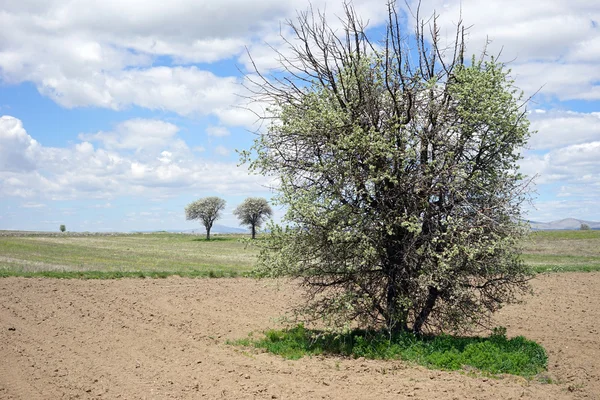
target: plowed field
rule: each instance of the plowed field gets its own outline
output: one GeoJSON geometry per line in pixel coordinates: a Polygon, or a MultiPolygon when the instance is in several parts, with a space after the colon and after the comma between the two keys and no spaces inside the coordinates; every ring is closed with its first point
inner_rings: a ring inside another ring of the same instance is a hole
{"type": "Polygon", "coordinates": [[[0,279],[0,399],[197,399],[519,399],[600,399],[600,273],[541,274],[533,282],[535,293],[525,304],[508,307],[497,316],[498,325],[507,326],[509,336],[522,335],[539,342],[548,350],[550,384],[517,377],[487,378],[466,373],[435,371],[397,361],[375,361],[329,357],[319,357],[290,361],[274,355],[228,345],[225,340],[245,337],[248,333],[278,326],[276,320],[299,296],[289,283],[246,279],[164,279],[74,280],[11,278],[0,279]]]}

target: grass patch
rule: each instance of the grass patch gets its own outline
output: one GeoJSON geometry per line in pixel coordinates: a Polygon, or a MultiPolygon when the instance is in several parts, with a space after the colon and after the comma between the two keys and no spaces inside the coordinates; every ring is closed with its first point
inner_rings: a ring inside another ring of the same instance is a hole
{"type": "Polygon", "coordinates": [[[281,330],[268,330],[263,338],[259,339],[246,338],[232,343],[239,345],[261,348],[289,359],[298,359],[302,357],[322,354],[347,356],[356,358],[361,357],[372,359],[400,359],[435,369],[450,370],[459,370],[469,367],[491,374],[511,374],[529,377],[539,374],[547,369],[547,354],[542,346],[521,336],[510,339],[506,337],[504,328],[496,328],[490,337],[457,337],[448,335],[419,337],[409,333],[390,336],[384,333],[358,330],[344,335],[336,335],[308,329],[301,325],[292,328],[281,330]]]}
{"type": "Polygon", "coordinates": [[[537,231],[530,234],[528,239],[524,244],[524,250],[522,256],[523,261],[537,273],[552,272],[589,272],[600,271],[600,231],[537,231]]]}
{"type": "Polygon", "coordinates": [[[539,239],[544,239],[552,241],[559,240],[600,240],[600,230],[550,230],[546,231],[533,231],[531,234],[532,237],[539,239]]]}
{"type": "Polygon", "coordinates": [[[224,242],[239,241],[241,237],[229,236],[211,236],[210,240],[205,238],[207,237],[204,236],[200,237],[191,239],[191,241],[198,242],[224,242]]]}
{"type": "MultiPolygon", "coordinates": [[[[133,234],[30,233],[2,231],[0,235],[0,276],[37,276],[92,279],[97,278],[110,279],[122,277],[160,277],[174,275],[189,277],[215,277],[244,276],[252,270],[258,253],[257,247],[250,245],[249,235],[215,235],[207,242],[204,236],[171,233],[133,234]]],[[[600,271],[600,231],[539,231],[531,233],[526,243],[521,259],[537,273],[552,272],[600,271]]],[[[257,240],[264,240],[264,236],[259,236],[257,240]]]]}
{"type": "Polygon", "coordinates": [[[42,277],[46,278],[65,279],[110,279],[133,278],[166,278],[170,276],[175,276],[193,278],[231,278],[247,275],[245,274],[240,275],[237,271],[201,270],[169,271],[57,271],[53,270],[29,271],[0,269],[0,278],[15,277],[37,278],[42,277]]]}
{"type": "Polygon", "coordinates": [[[38,276],[62,278],[111,279],[123,277],[163,277],[174,275],[185,277],[225,277],[246,275],[254,266],[257,252],[256,248],[245,243],[242,235],[219,236],[209,241],[192,235],[163,233],[149,234],[99,235],[60,235],[0,236],[0,277],[13,276],[38,276]]]}
{"type": "Polygon", "coordinates": [[[544,264],[542,265],[533,265],[532,268],[535,273],[554,273],[577,272],[596,272],[600,271],[600,264],[586,265],[577,264],[573,265],[562,265],[544,264]]]}

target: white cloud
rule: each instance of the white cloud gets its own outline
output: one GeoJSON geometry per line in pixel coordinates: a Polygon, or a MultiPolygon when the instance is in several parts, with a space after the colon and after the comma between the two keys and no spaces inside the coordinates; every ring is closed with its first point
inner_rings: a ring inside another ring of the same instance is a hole
{"type": "Polygon", "coordinates": [[[224,157],[229,155],[229,150],[225,147],[221,145],[219,145],[214,149],[214,153],[217,155],[222,156],[224,157]]]}
{"type": "Polygon", "coordinates": [[[42,203],[28,202],[27,202],[20,205],[21,208],[43,208],[47,207],[47,205],[42,203]]]}
{"type": "Polygon", "coordinates": [[[537,184],[545,184],[559,182],[563,182],[573,185],[591,185],[588,187],[600,186],[600,154],[600,141],[586,143],[568,146],[552,150],[543,155],[529,154],[521,161],[521,167],[523,172],[531,176],[538,174],[537,184]]]}
{"type": "Polygon", "coordinates": [[[254,131],[260,129],[263,125],[262,117],[266,115],[267,104],[263,102],[249,102],[238,98],[238,103],[235,105],[215,110],[215,113],[223,124],[233,126],[242,126],[254,131]]]}
{"type": "MultiPolygon", "coordinates": [[[[119,124],[116,130],[121,136],[103,132],[81,136],[85,139],[96,140],[102,147],[96,148],[87,140],[66,148],[43,147],[28,135],[18,119],[5,116],[0,121],[0,160],[18,160],[0,171],[0,196],[56,200],[94,198],[107,200],[121,196],[156,198],[173,196],[187,191],[196,191],[226,193],[249,193],[261,191],[265,178],[249,175],[245,167],[239,167],[234,163],[210,162],[194,156],[185,143],[175,135],[178,129],[175,125],[156,120],[132,120],[119,124]],[[124,152],[136,145],[136,135],[144,135],[149,134],[151,145],[139,144],[144,151],[131,153],[124,152]]],[[[221,146],[216,149],[217,154],[225,155],[229,151],[221,146]]]]}
{"type": "Polygon", "coordinates": [[[535,209],[530,210],[530,219],[541,221],[550,221],[567,217],[586,218],[592,220],[600,220],[600,210],[597,205],[600,197],[600,113],[585,113],[555,110],[549,110],[543,113],[533,112],[529,116],[532,121],[532,129],[537,129],[538,133],[534,134],[529,143],[532,150],[525,151],[525,157],[521,162],[521,170],[530,176],[538,175],[535,181],[539,195],[535,202],[535,209]]]}
{"type": "MultiPolygon", "coordinates": [[[[488,46],[489,54],[498,54],[501,50],[505,59],[510,60],[516,58],[518,62],[525,60],[553,60],[562,54],[567,54],[573,46],[587,41],[599,34],[591,22],[600,20],[600,8],[596,0],[583,0],[571,1],[563,0],[533,1],[525,2],[518,0],[490,0],[483,3],[477,0],[421,0],[421,16],[427,18],[436,10],[440,16],[438,21],[442,34],[454,38],[455,26],[461,16],[465,26],[471,26],[468,30],[469,52],[481,51],[488,38],[492,41],[488,46]]],[[[409,2],[416,11],[417,0],[409,2]]]]}
{"type": "MultiPolygon", "coordinates": [[[[295,17],[297,9],[305,10],[308,4],[302,0],[283,2],[276,0],[247,1],[243,0],[225,0],[217,3],[189,0],[177,0],[169,2],[132,0],[93,2],[69,2],[50,0],[42,3],[24,1],[3,4],[0,22],[4,34],[0,42],[0,78],[8,83],[33,82],[40,92],[64,107],[94,106],[119,110],[132,106],[138,106],[154,110],[167,110],[183,115],[222,115],[226,124],[246,124],[249,117],[240,115],[240,110],[233,108],[241,102],[234,94],[241,91],[238,79],[220,75],[190,64],[232,60],[244,55],[246,45],[260,58],[275,58],[273,52],[264,45],[267,40],[277,43],[281,21],[295,17]]],[[[375,23],[382,21],[386,7],[376,0],[354,0],[359,14],[375,23]]],[[[326,6],[326,0],[315,0],[312,5],[316,9],[326,9],[331,21],[336,22],[341,12],[341,3],[326,6]]],[[[228,73],[238,75],[234,70],[228,73]]]]}
{"type": "MultiPolygon", "coordinates": [[[[33,82],[40,92],[65,107],[93,106],[119,110],[134,106],[175,112],[183,116],[210,115],[218,117],[222,124],[256,127],[257,116],[241,107],[245,102],[235,95],[244,92],[241,79],[208,71],[209,66],[191,66],[190,63],[210,63],[220,60],[238,59],[248,70],[253,71],[243,46],[248,47],[260,69],[276,67],[278,62],[272,46],[287,54],[286,45],[279,36],[282,21],[295,18],[296,10],[306,10],[307,3],[300,0],[285,2],[270,0],[255,1],[225,0],[216,5],[190,0],[177,0],[173,2],[146,1],[66,2],[50,0],[43,3],[22,1],[4,5],[0,18],[3,34],[0,44],[0,77],[7,82],[33,82]]],[[[442,35],[451,40],[461,10],[465,25],[469,26],[469,52],[479,52],[488,37],[493,40],[488,49],[492,55],[503,49],[503,60],[517,59],[511,64],[518,85],[531,95],[541,88],[541,93],[561,99],[600,99],[600,70],[596,67],[600,59],[600,29],[591,22],[600,20],[600,8],[595,0],[532,2],[491,0],[484,3],[474,0],[423,0],[420,15],[428,17],[435,9],[441,13],[439,23],[442,35]]],[[[386,10],[384,3],[373,0],[354,0],[357,12],[372,28],[385,22],[386,10]]],[[[326,0],[314,0],[311,7],[325,11],[329,22],[340,32],[341,1],[326,5],[326,0]]],[[[262,116],[265,107],[255,103],[248,107],[262,116]]],[[[283,33],[291,37],[284,25],[283,33]]]]}
{"type": "Polygon", "coordinates": [[[543,95],[554,97],[562,101],[567,100],[581,99],[586,100],[600,100],[600,71],[595,63],[564,63],[547,61],[543,62],[532,61],[519,64],[511,65],[517,86],[524,91],[528,97],[538,92],[543,95]]]}
{"type": "Polygon", "coordinates": [[[11,171],[34,170],[37,156],[40,150],[40,146],[38,142],[30,137],[26,132],[20,120],[9,116],[2,116],[0,119],[0,151],[2,155],[0,158],[0,171],[11,171]]]}
{"type": "MultiPolygon", "coordinates": [[[[535,1],[524,2],[519,0],[491,0],[484,2],[476,0],[422,0],[421,5],[421,16],[429,17],[435,8],[440,15],[438,22],[442,36],[446,41],[454,40],[455,26],[461,16],[465,26],[469,26],[467,40],[467,53],[479,54],[484,47],[487,39],[492,41],[487,47],[488,54],[495,55],[501,53],[503,61],[510,62],[509,66],[513,69],[517,84],[530,96],[539,90],[543,94],[563,100],[574,99],[600,99],[600,73],[596,65],[600,58],[600,29],[596,26],[600,18],[600,6],[596,0],[550,0],[542,3],[535,1]]],[[[412,8],[416,9],[417,0],[410,1],[412,8]]]]}
{"type": "Polygon", "coordinates": [[[535,150],[545,150],[575,144],[580,144],[596,140],[600,140],[600,113],[583,113],[568,111],[551,110],[543,113],[537,112],[530,114],[529,118],[531,122],[531,129],[538,132],[533,134],[528,143],[529,147],[535,150]]]}
{"type": "Polygon", "coordinates": [[[241,89],[235,77],[218,77],[211,72],[198,69],[197,67],[154,67],[133,69],[111,72],[95,72],[85,77],[74,77],[57,73],[52,79],[47,76],[38,83],[38,87],[41,92],[67,108],[83,106],[94,106],[119,110],[135,105],[154,110],[168,110],[183,115],[208,115],[237,102],[236,92],[241,89]]]}
{"type": "MultiPolygon", "coordinates": [[[[244,46],[249,48],[260,70],[278,65],[272,46],[287,54],[286,46],[279,36],[281,24],[286,19],[295,19],[296,10],[307,10],[307,2],[300,0],[284,2],[272,0],[253,1],[224,0],[217,4],[187,0],[169,2],[132,0],[95,2],[68,2],[50,0],[42,3],[23,1],[4,5],[0,18],[3,34],[0,44],[0,77],[8,82],[32,81],[41,92],[65,107],[97,106],[119,110],[133,105],[156,110],[168,110],[187,116],[197,114],[219,116],[223,123],[249,126],[257,119],[235,107],[242,102],[233,95],[241,91],[238,78],[220,76],[191,64],[236,59],[252,71],[244,46]]],[[[600,99],[600,73],[596,65],[600,58],[600,8],[595,0],[531,2],[491,0],[484,3],[474,0],[422,0],[421,15],[427,18],[435,9],[440,13],[439,24],[443,37],[454,38],[454,27],[462,9],[462,17],[469,30],[469,51],[479,52],[488,37],[494,41],[487,48],[492,55],[503,49],[503,60],[517,59],[512,65],[518,78],[517,82],[529,95],[541,87],[541,92],[562,99],[600,99]]],[[[372,27],[384,23],[386,15],[386,6],[377,0],[354,0],[357,13],[372,27]]],[[[314,0],[311,6],[316,10],[324,10],[330,24],[340,32],[341,2],[328,3],[324,0],[314,0]]]]}
{"type": "MultiPolygon", "coordinates": [[[[574,62],[600,62],[600,34],[596,33],[596,34],[590,37],[589,39],[581,41],[572,46],[569,52],[567,57],[569,61],[574,62]]],[[[598,27],[595,29],[598,30],[598,27]]]]}
{"type": "Polygon", "coordinates": [[[586,219],[594,221],[600,221],[600,213],[597,202],[593,199],[573,199],[569,198],[564,200],[536,201],[535,207],[528,210],[527,217],[532,220],[540,222],[546,222],[555,221],[564,218],[575,218],[586,219]]]}
{"type": "Polygon", "coordinates": [[[207,127],[206,132],[209,136],[218,137],[222,137],[230,135],[230,133],[228,129],[222,126],[211,126],[207,127]]]}
{"type": "Polygon", "coordinates": [[[114,131],[110,132],[100,132],[93,134],[80,134],[79,139],[87,141],[76,146],[79,152],[89,152],[94,150],[88,141],[99,142],[107,149],[111,150],[122,149],[132,149],[138,151],[160,147],[163,147],[173,140],[179,129],[176,125],[159,120],[137,119],[133,119],[121,123],[117,125],[114,131]]]}
{"type": "MultiPolygon", "coordinates": [[[[244,80],[232,66],[234,61],[249,71],[253,71],[243,46],[248,47],[261,71],[279,65],[271,45],[288,55],[285,43],[279,38],[281,21],[308,7],[306,0],[275,1],[223,0],[217,4],[209,1],[107,0],[102,2],[22,1],[2,2],[0,17],[0,79],[5,85],[31,81],[40,92],[65,108],[92,106],[118,110],[140,107],[195,118],[210,116],[209,136],[224,137],[232,126],[244,126],[256,130],[261,127],[257,115],[265,115],[265,103],[247,101],[244,80]]],[[[97,198],[100,205],[120,195],[143,196],[160,202],[178,190],[238,192],[251,191],[264,178],[248,177],[246,171],[232,163],[210,162],[203,158],[205,149],[199,145],[190,149],[175,124],[155,119],[130,119],[106,131],[82,133],[77,142],[65,147],[45,147],[29,136],[18,119],[6,116],[0,119],[0,196],[24,197],[32,204],[43,204],[38,199],[97,198]]],[[[511,0],[422,0],[421,16],[428,16],[435,9],[442,13],[438,22],[443,36],[452,41],[460,9],[465,25],[469,26],[469,52],[479,52],[488,36],[492,41],[487,50],[494,55],[503,48],[503,60],[509,61],[517,84],[529,95],[540,89],[540,100],[600,100],[600,6],[596,0],[550,0],[542,3],[511,0]]],[[[530,141],[531,148],[522,164],[524,172],[539,174],[538,185],[545,188],[556,186],[557,196],[587,204],[590,192],[600,196],[598,144],[600,132],[598,114],[551,110],[531,114],[532,128],[539,131],[530,141]]],[[[377,0],[353,0],[359,15],[373,27],[385,21],[386,5],[377,0]]],[[[341,2],[312,1],[313,9],[326,9],[328,21],[340,31],[341,2]]],[[[225,156],[230,150],[222,146],[213,148],[213,155],[225,156]]],[[[543,200],[545,211],[560,205],[543,200]]]]}

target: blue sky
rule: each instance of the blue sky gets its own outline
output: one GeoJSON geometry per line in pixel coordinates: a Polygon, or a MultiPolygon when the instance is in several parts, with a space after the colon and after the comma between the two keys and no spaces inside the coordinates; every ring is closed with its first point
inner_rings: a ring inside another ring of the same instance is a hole
{"type": "MultiPolygon", "coordinates": [[[[250,148],[258,125],[243,96],[243,74],[251,72],[246,47],[263,72],[277,65],[271,46],[285,51],[280,35],[280,22],[308,6],[308,1],[254,0],[174,0],[169,2],[150,0],[107,0],[102,2],[54,0],[0,1],[0,229],[55,230],[63,223],[71,231],[118,231],[198,228],[198,223],[184,221],[184,206],[200,197],[215,195],[228,200],[221,225],[238,226],[232,211],[247,196],[271,197],[267,178],[248,174],[247,167],[239,165],[236,149],[250,148]]],[[[521,163],[523,172],[536,176],[537,197],[527,214],[532,220],[548,221],[569,217],[600,221],[600,3],[596,0],[517,1],[422,0],[422,16],[437,11],[442,35],[451,36],[460,14],[468,29],[468,52],[479,53],[488,37],[488,53],[502,52],[502,60],[509,62],[517,85],[533,98],[528,107],[534,133],[521,163]]],[[[355,7],[376,36],[387,14],[384,0],[354,0],[355,7]]],[[[333,24],[341,13],[340,1],[312,0],[313,8],[325,9],[333,24]]],[[[260,103],[249,106],[259,112],[260,103]]]]}

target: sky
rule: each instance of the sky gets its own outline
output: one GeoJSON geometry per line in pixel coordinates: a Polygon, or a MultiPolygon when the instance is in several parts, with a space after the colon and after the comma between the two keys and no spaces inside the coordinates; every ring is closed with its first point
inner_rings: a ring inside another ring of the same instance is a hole
{"type": "MultiPolygon", "coordinates": [[[[253,72],[248,52],[262,72],[278,65],[273,49],[286,50],[279,34],[287,32],[282,23],[310,5],[306,0],[169,0],[0,0],[0,229],[57,231],[61,223],[70,231],[125,231],[199,228],[198,222],[185,220],[184,206],[203,196],[220,196],[228,202],[219,225],[239,226],[232,210],[248,196],[273,197],[268,178],[250,174],[246,165],[241,165],[236,150],[249,149],[261,125],[252,111],[260,112],[260,104],[247,104],[243,78],[253,72]]],[[[600,3],[596,0],[487,0],[422,0],[421,15],[438,13],[441,36],[451,37],[460,17],[468,28],[467,52],[478,54],[489,39],[488,52],[509,63],[516,85],[532,98],[528,106],[533,134],[524,152],[520,170],[535,178],[535,199],[526,209],[528,219],[545,222],[570,217],[600,222],[600,3]]],[[[386,22],[385,0],[353,0],[353,4],[375,40],[386,22]]],[[[341,13],[341,1],[311,0],[312,8],[324,10],[334,25],[341,13]]],[[[276,220],[284,211],[275,207],[276,220]]],[[[408,19],[406,32],[413,30],[408,19]]]]}

